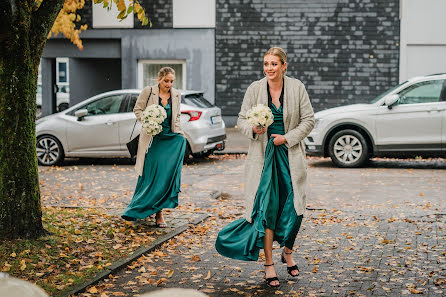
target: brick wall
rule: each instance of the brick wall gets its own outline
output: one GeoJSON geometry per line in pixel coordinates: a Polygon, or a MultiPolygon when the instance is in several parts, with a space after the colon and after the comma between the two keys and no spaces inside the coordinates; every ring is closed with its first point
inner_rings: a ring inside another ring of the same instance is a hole
{"type": "Polygon", "coordinates": [[[262,70],[263,53],[271,46],[279,46],[285,49],[288,55],[288,75],[300,79],[306,86],[315,111],[337,106],[367,101],[388,88],[398,83],[399,63],[399,0],[261,0],[216,0],[216,104],[222,108],[223,114],[228,116],[235,115],[239,112],[244,93],[251,82],[263,77],[262,70]]]}
{"type": "Polygon", "coordinates": [[[76,27],[78,28],[82,25],[87,24],[88,28],[86,29],[92,29],[92,13],[93,15],[92,9],[93,1],[85,1],[84,6],[82,9],[77,11],[77,13],[81,16],[81,20],[78,22],[76,22],[76,27]]]}
{"type": "MultiPolygon", "coordinates": [[[[158,29],[171,28],[173,27],[172,12],[173,11],[172,4],[172,0],[140,0],[139,3],[145,8],[147,16],[152,23],[152,29],[158,29]]],[[[135,29],[148,28],[147,26],[143,27],[138,19],[135,14],[135,18],[134,27],[135,29]]]]}

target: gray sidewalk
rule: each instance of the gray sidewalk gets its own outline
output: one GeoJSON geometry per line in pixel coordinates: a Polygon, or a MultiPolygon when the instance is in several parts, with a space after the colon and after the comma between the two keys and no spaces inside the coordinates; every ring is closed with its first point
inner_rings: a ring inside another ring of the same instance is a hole
{"type": "Polygon", "coordinates": [[[227,136],[225,149],[222,151],[216,151],[213,153],[219,155],[224,154],[246,154],[248,151],[249,143],[249,139],[244,135],[240,133],[239,129],[235,127],[230,127],[232,128],[226,128],[226,134],[227,136]]]}

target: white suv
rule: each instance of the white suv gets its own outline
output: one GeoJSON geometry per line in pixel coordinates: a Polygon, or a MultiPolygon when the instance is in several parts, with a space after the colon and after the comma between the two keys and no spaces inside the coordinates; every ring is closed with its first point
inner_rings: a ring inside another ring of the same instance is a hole
{"type": "Polygon", "coordinates": [[[427,156],[446,157],[446,74],[437,74],[427,76],[415,77],[392,88],[375,98],[368,104],[357,104],[333,108],[315,113],[316,124],[313,130],[305,140],[308,155],[329,156],[336,165],[342,167],[359,167],[365,165],[369,158],[374,156],[399,157],[427,156]]]}

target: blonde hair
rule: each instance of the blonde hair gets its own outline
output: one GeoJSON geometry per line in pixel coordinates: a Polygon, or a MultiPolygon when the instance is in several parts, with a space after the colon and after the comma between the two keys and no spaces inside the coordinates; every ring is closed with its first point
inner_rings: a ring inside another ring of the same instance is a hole
{"type": "MultiPolygon", "coordinates": [[[[287,55],[285,51],[282,48],[278,47],[270,47],[272,48],[268,49],[264,55],[264,57],[268,55],[272,55],[278,57],[283,65],[287,62],[287,55]]],[[[285,75],[287,70],[287,65],[282,73],[284,75],[285,75]]]]}
{"type": "Polygon", "coordinates": [[[159,70],[158,75],[158,80],[160,80],[164,77],[169,74],[173,74],[175,77],[175,72],[173,68],[169,67],[165,66],[167,67],[163,67],[159,70]]]}

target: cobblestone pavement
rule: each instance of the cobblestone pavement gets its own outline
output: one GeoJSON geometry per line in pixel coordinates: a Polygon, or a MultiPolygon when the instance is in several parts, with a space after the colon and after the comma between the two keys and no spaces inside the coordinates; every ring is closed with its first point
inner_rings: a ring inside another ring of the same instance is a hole
{"type": "MultiPolygon", "coordinates": [[[[446,251],[445,247],[446,219],[446,165],[443,159],[402,161],[374,159],[368,168],[354,169],[339,169],[334,167],[328,159],[309,158],[307,201],[308,207],[299,235],[296,240],[294,257],[302,273],[297,279],[288,276],[284,265],[280,263],[280,249],[276,246],[274,253],[275,267],[282,286],[277,291],[263,285],[263,262],[244,262],[225,258],[217,254],[213,246],[216,235],[223,226],[243,214],[243,156],[219,156],[188,165],[183,168],[182,186],[183,190],[180,196],[181,211],[207,211],[211,216],[207,221],[165,243],[160,249],[139,259],[117,274],[109,277],[94,288],[100,293],[84,293],[79,296],[129,296],[165,287],[179,287],[199,289],[211,296],[397,296],[413,294],[428,296],[446,296],[446,251]],[[215,191],[223,193],[219,199],[213,199],[215,191]]],[[[105,203],[111,207],[121,207],[129,202],[136,180],[130,164],[109,165],[91,165],[87,163],[75,163],[59,168],[39,168],[44,204],[71,204],[94,206],[105,203]]]]}

